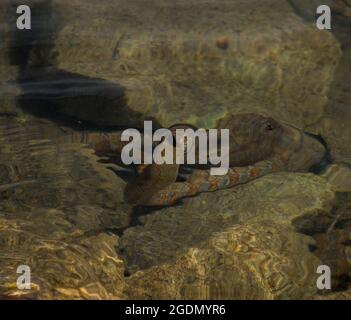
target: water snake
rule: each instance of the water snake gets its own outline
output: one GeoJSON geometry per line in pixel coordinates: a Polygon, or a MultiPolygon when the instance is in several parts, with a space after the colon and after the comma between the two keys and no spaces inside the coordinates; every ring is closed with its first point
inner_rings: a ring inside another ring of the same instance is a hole
{"type": "MultiPolygon", "coordinates": [[[[176,164],[168,165],[169,164],[159,165],[153,164],[145,167],[140,171],[138,176],[127,183],[125,190],[125,200],[130,203],[149,206],[159,206],[172,205],[183,198],[193,196],[203,192],[213,191],[245,183],[267,174],[280,171],[290,171],[303,172],[322,160],[326,152],[325,147],[316,139],[302,130],[288,124],[279,122],[272,118],[252,113],[229,115],[219,120],[216,125],[217,129],[229,128],[230,136],[230,163],[230,167],[227,174],[222,176],[211,176],[208,168],[200,169],[195,165],[189,177],[184,181],[176,181],[180,166],[176,164]]],[[[120,132],[100,134],[80,134],[79,138],[81,142],[90,144],[98,155],[102,156],[119,154],[126,143],[120,140],[120,132]]]]}

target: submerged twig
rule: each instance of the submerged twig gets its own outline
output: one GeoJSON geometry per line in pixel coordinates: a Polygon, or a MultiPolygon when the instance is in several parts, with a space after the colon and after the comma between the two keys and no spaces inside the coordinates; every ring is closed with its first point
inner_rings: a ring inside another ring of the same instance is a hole
{"type": "Polygon", "coordinates": [[[38,182],[37,180],[24,180],[26,181],[22,181],[10,183],[4,184],[0,184],[0,192],[15,188],[19,186],[30,184],[38,182]]]}
{"type": "Polygon", "coordinates": [[[340,218],[343,214],[343,212],[342,212],[336,216],[334,220],[331,224],[327,230],[326,235],[329,236],[330,232],[334,230],[332,229],[334,229],[336,224],[340,218]]]}
{"type": "Polygon", "coordinates": [[[127,32],[123,32],[122,34],[117,41],[113,51],[112,57],[113,59],[117,59],[119,56],[119,48],[120,44],[126,33],[127,32]]]}

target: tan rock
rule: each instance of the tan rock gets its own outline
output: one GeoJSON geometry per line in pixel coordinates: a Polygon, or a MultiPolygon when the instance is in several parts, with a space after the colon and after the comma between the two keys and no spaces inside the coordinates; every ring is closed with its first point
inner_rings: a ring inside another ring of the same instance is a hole
{"type": "Polygon", "coordinates": [[[327,293],[323,295],[317,295],[311,298],[311,299],[318,300],[350,300],[351,298],[351,290],[345,290],[347,291],[335,292],[331,293],[327,293]]]}
{"type": "Polygon", "coordinates": [[[45,239],[19,229],[8,229],[5,231],[0,229],[0,237],[2,241],[1,250],[1,271],[0,276],[8,280],[0,286],[0,295],[14,298],[18,297],[34,299],[115,299],[123,297],[124,278],[123,274],[124,270],[123,262],[116,254],[115,248],[118,244],[117,237],[104,234],[88,237],[76,236],[70,237],[63,233],[60,239],[45,239]],[[15,284],[18,276],[16,270],[19,265],[29,265],[31,272],[31,280],[32,286],[30,290],[18,290],[15,284]]]}
{"type": "Polygon", "coordinates": [[[313,294],[316,290],[315,280],[316,282],[315,270],[320,263],[318,259],[308,251],[309,237],[297,234],[289,227],[265,221],[248,225],[240,225],[229,228],[222,232],[213,234],[205,244],[198,248],[190,247],[186,254],[178,258],[174,263],[157,266],[145,271],[139,271],[126,280],[125,292],[128,297],[136,299],[267,299],[301,298],[306,294],[313,294]]]}
{"type": "Polygon", "coordinates": [[[323,178],[310,174],[281,173],[269,175],[241,186],[219,191],[201,194],[196,197],[184,200],[184,205],[163,209],[145,217],[140,226],[128,228],[120,239],[120,252],[127,261],[126,267],[131,272],[157,265],[174,261],[188,252],[189,248],[200,247],[215,233],[220,232],[241,223],[257,223],[268,220],[287,227],[295,226],[299,230],[314,229],[320,224],[327,227],[331,224],[333,219],[329,214],[335,196],[331,186],[323,178]]]}
{"type": "MultiPolygon", "coordinates": [[[[28,65],[38,63],[38,56],[45,60],[41,64],[52,64],[58,69],[86,76],[106,79],[125,88],[125,97],[129,109],[148,117],[154,117],[165,126],[181,122],[188,122],[201,126],[211,127],[223,114],[247,111],[264,113],[302,127],[317,122],[327,101],[327,92],[340,56],[339,45],[330,33],[321,31],[300,18],[288,1],[274,0],[194,1],[180,2],[155,0],[145,5],[142,0],[122,1],[96,0],[87,2],[82,0],[53,0],[49,4],[42,0],[31,0],[32,7],[39,6],[43,13],[38,19],[43,31],[38,32],[37,49],[29,52],[28,65]],[[42,45],[49,41],[50,46],[42,45]]],[[[102,124],[117,124],[121,122],[121,112],[112,109],[118,108],[117,97],[110,94],[112,99],[96,103],[100,106],[90,107],[94,100],[84,99],[84,112],[79,104],[65,102],[59,107],[62,112],[102,124]]],[[[14,31],[6,34],[7,44],[15,45],[18,33],[14,31]]],[[[13,16],[7,18],[8,24],[13,24],[13,16]]]]}
{"type": "Polygon", "coordinates": [[[341,164],[333,164],[332,166],[331,164],[323,175],[333,187],[337,192],[351,192],[351,170],[350,166],[341,164]]]}

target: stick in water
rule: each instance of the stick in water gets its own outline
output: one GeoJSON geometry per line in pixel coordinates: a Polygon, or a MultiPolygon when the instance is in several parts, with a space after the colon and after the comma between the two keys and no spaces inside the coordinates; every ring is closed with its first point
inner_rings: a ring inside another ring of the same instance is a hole
{"type": "Polygon", "coordinates": [[[0,184],[0,192],[15,188],[19,186],[30,184],[38,182],[38,180],[26,180],[22,181],[16,182],[4,184],[0,184]]]}

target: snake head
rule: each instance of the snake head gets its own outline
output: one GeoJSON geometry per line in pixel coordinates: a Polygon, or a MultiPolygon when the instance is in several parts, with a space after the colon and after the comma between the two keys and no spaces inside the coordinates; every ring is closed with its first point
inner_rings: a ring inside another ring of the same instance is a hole
{"type": "Polygon", "coordinates": [[[300,129],[288,124],[276,120],[270,117],[252,113],[242,113],[244,114],[229,115],[220,120],[217,124],[217,128],[226,128],[230,130],[230,166],[245,166],[253,164],[257,162],[277,156],[285,162],[289,171],[305,171],[321,161],[325,156],[326,152],[326,148],[314,137],[300,129]]]}
{"type": "Polygon", "coordinates": [[[275,147],[275,153],[287,162],[287,170],[292,171],[309,171],[312,167],[317,166],[325,162],[328,157],[328,151],[326,147],[317,136],[288,124],[283,123],[282,126],[284,131],[275,147]]]}
{"type": "Polygon", "coordinates": [[[218,129],[229,129],[230,145],[230,166],[233,167],[250,165],[269,158],[274,154],[274,148],[283,132],[283,128],[280,123],[272,118],[252,113],[242,113],[244,114],[229,115],[218,121],[217,126],[218,129]]]}

